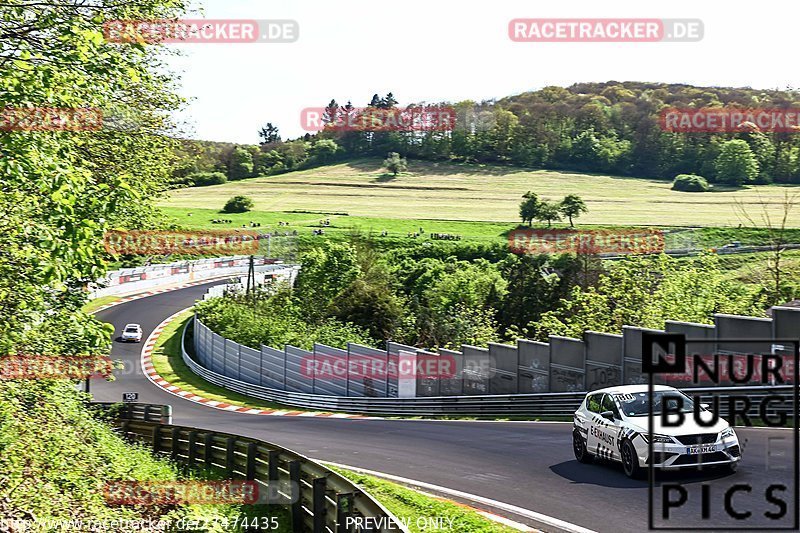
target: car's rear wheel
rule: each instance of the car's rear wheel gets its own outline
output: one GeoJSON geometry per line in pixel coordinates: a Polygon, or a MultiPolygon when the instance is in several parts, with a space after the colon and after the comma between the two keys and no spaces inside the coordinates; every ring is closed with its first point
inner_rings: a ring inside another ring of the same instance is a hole
{"type": "Polygon", "coordinates": [[[587,450],[585,441],[579,431],[576,429],[573,433],[573,448],[575,457],[579,462],[584,463],[591,463],[593,459],[587,450]]]}
{"type": "Polygon", "coordinates": [[[640,467],[635,448],[630,440],[626,440],[622,443],[621,450],[621,458],[625,474],[630,478],[637,479],[641,477],[643,469],[640,467]]]}

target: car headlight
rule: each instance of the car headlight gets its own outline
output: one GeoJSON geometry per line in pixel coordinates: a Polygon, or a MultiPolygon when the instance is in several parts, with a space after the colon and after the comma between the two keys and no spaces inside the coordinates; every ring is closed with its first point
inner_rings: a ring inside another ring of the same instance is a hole
{"type": "Polygon", "coordinates": [[[737,437],[732,427],[728,427],[720,433],[720,439],[723,440],[727,438],[733,437],[737,437]]]}
{"type": "MultiPolygon", "coordinates": [[[[672,443],[674,442],[672,438],[668,436],[664,435],[657,434],[653,434],[653,443],[672,443]]],[[[649,442],[649,435],[646,433],[642,433],[641,436],[645,442],[649,442]]]]}

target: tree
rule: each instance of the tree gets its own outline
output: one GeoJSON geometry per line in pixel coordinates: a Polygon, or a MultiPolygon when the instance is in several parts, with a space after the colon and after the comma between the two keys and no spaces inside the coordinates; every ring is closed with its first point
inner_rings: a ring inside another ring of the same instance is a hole
{"type": "Polygon", "coordinates": [[[223,207],[223,212],[228,213],[241,213],[249,211],[253,208],[254,204],[253,200],[250,197],[238,195],[229,199],[223,207]]]}
{"type": "Polygon", "coordinates": [[[259,136],[263,139],[263,144],[270,144],[280,142],[281,139],[279,133],[279,129],[271,123],[267,123],[259,132],[259,136]]]}
{"type": "Polygon", "coordinates": [[[368,107],[379,108],[381,107],[382,103],[381,99],[377,93],[375,94],[374,94],[369,104],[368,103],[368,107]]]}
{"type": "Polygon", "coordinates": [[[537,195],[529,190],[523,196],[523,200],[520,205],[519,212],[523,223],[529,226],[532,224],[533,220],[537,218],[539,212],[540,202],[537,195]]]}
{"type": "Polygon", "coordinates": [[[188,175],[188,179],[192,186],[201,186],[223,184],[227,181],[225,174],[218,172],[199,172],[188,175]]]}
{"type": "Polygon", "coordinates": [[[394,107],[398,103],[391,92],[388,92],[385,98],[381,99],[379,108],[380,107],[384,109],[390,109],[394,107]]]}
{"type": "Polygon", "coordinates": [[[329,103],[325,108],[322,116],[322,120],[323,124],[335,124],[339,119],[340,113],[340,109],[338,104],[334,98],[329,103]]]}
{"type": "Polygon", "coordinates": [[[715,163],[717,174],[717,179],[722,182],[737,185],[753,181],[756,179],[759,173],[759,166],[756,158],[747,142],[741,139],[734,139],[724,143],[718,156],[715,163]]]}
{"type": "Polygon", "coordinates": [[[586,205],[580,196],[573,194],[565,196],[565,197],[560,204],[559,209],[561,214],[569,219],[570,227],[574,227],[573,218],[579,217],[582,213],[586,213],[588,210],[586,205]]]}
{"type": "Polygon", "coordinates": [[[390,152],[387,159],[384,160],[384,167],[392,173],[396,177],[398,173],[403,172],[407,170],[407,163],[405,159],[401,158],[399,153],[395,152],[390,152]]]}
{"type": "Polygon", "coordinates": [[[310,156],[317,164],[324,164],[330,161],[336,154],[339,148],[335,141],[331,139],[319,139],[312,145],[310,151],[309,149],[310,156]]]}
{"type": "Polygon", "coordinates": [[[333,300],[356,280],[360,273],[356,252],[353,245],[326,241],[320,246],[316,246],[303,254],[301,258],[302,268],[299,274],[295,285],[298,299],[305,315],[310,321],[319,320],[326,316],[333,300]]]}
{"type": "Polygon", "coordinates": [[[228,178],[231,180],[238,180],[252,176],[254,167],[252,154],[248,150],[238,145],[231,154],[228,169],[228,178]]]}
{"type": "Polygon", "coordinates": [[[705,192],[709,190],[710,186],[705,178],[701,176],[685,174],[681,174],[676,176],[672,186],[672,190],[691,192],[705,192]]]}
{"type": "Polygon", "coordinates": [[[800,197],[796,194],[790,195],[787,190],[781,203],[781,211],[779,217],[774,217],[770,211],[770,205],[760,197],[758,202],[760,209],[757,221],[742,202],[737,200],[737,210],[741,218],[754,228],[767,228],[767,239],[770,249],[765,255],[766,259],[764,266],[767,273],[765,281],[763,272],[751,267],[751,276],[757,280],[766,289],[767,303],[771,305],[777,305],[795,297],[794,288],[785,281],[789,273],[783,258],[791,239],[789,221],[791,214],[796,208],[800,202],[800,197]]]}
{"type": "Polygon", "coordinates": [[[539,205],[536,216],[537,220],[548,222],[548,227],[552,227],[552,222],[561,220],[561,213],[559,204],[542,201],[539,205]]]}

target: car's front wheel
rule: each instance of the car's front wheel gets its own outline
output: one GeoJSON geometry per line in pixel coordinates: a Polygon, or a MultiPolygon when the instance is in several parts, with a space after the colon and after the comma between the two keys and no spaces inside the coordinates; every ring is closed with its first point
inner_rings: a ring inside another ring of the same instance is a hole
{"type": "Polygon", "coordinates": [[[637,479],[641,477],[642,471],[635,448],[630,440],[626,440],[622,443],[621,452],[621,458],[625,474],[630,478],[637,479]]]}
{"type": "Polygon", "coordinates": [[[573,433],[573,448],[575,457],[579,462],[584,463],[591,463],[593,459],[587,450],[585,441],[577,429],[573,433]]]}

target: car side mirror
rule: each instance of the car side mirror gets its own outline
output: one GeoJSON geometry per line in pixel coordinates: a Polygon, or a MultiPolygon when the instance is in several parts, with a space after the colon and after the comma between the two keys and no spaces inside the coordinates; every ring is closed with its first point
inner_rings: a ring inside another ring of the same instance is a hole
{"type": "Polygon", "coordinates": [[[612,421],[616,420],[612,411],[605,411],[601,413],[601,416],[606,419],[612,421]]]}

